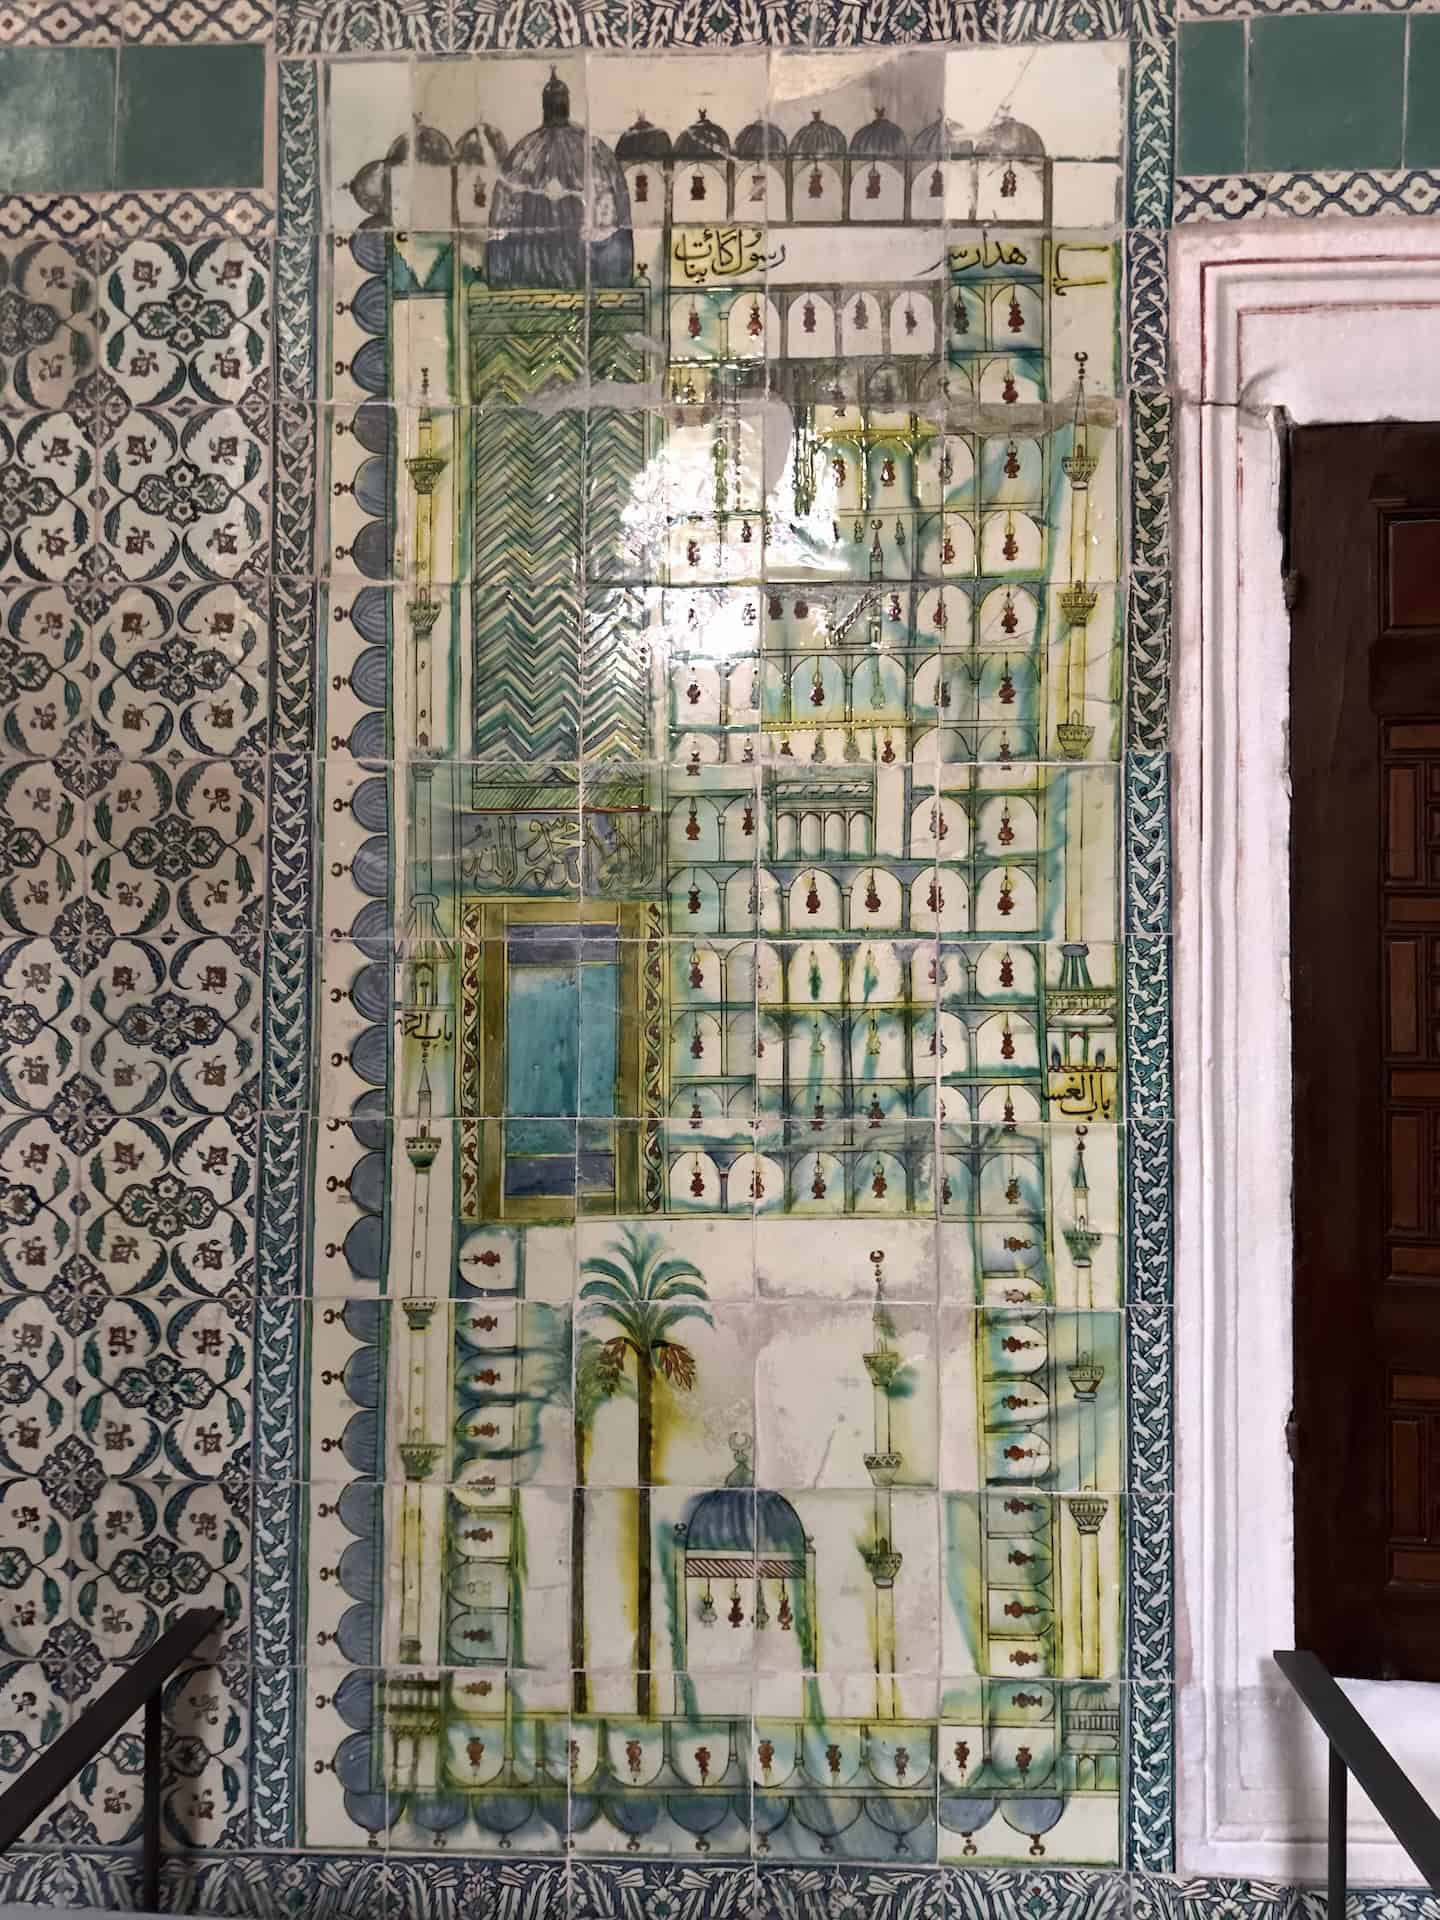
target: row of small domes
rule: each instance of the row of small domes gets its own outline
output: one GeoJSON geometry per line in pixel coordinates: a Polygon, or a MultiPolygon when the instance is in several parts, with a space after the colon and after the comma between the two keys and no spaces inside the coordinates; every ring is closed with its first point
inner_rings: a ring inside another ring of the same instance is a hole
{"type": "Polygon", "coordinates": [[[998,120],[977,140],[955,121],[944,117],[928,124],[909,141],[903,129],[887,117],[884,106],[877,106],[871,121],[859,129],[848,142],[844,133],[813,109],[812,119],[791,137],[763,117],[748,124],[733,141],[702,107],[698,119],[674,140],[641,113],[615,144],[616,158],[623,164],[675,161],[688,163],[734,159],[749,161],[795,157],[810,159],[853,156],[871,159],[965,159],[979,151],[988,156],[1042,156],[1044,145],[1035,130],[1009,117],[998,120]]]}

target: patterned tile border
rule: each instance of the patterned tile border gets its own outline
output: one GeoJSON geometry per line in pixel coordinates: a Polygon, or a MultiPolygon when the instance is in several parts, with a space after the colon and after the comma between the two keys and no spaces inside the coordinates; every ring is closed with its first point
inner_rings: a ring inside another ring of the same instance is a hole
{"type": "MultiPolygon", "coordinates": [[[[261,1916],[267,1920],[379,1920],[457,1920],[480,1913],[488,1920],[712,1920],[1126,1920],[1315,1920],[1324,1920],[1324,1892],[1246,1880],[1179,1878],[1148,1873],[890,1868],[843,1868],[611,1863],[571,1867],[559,1860],[420,1859],[380,1853],[310,1854],[202,1852],[167,1864],[161,1899],[166,1911],[261,1916]]],[[[131,1857],[102,1851],[30,1850],[11,1852],[0,1865],[0,1898],[67,1906],[79,1903],[130,1907],[138,1896],[138,1863],[131,1857]]],[[[1345,1920],[1440,1920],[1440,1897],[1419,1889],[1365,1888],[1350,1890],[1345,1920]]]]}
{"type": "Polygon", "coordinates": [[[1440,0],[1180,0],[1179,17],[1186,20],[1257,17],[1287,14],[1321,14],[1375,12],[1440,12],[1440,0]]]}
{"type": "Polygon", "coordinates": [[[281,51],[295,54],[406,51],[421,53],[545,50],[568,48],[705,49],[763,45],[826,48],[940,43],[966,45],[1022,40],[1072,41],[1124,36],[1130,0],[581,0],[366,0],[278,0],[277,38],[281,51]]]}
{"type": "Polygon", "coordinates": [[[122,37],[127,44],[232,44],[262,41],[273,37],[276,0],[124,0],[121,16],[122,37]]]}
{"type": "Polygon", "coordinates": [[[273,36],[276,0],[0,0],[0,46],[115,46],[121,44],[231,44],[262,41],[273,36]]]}
{"type": "Polygon", "coordinates": [[[115,0],[0,0],[0,46],[116,46],[122,38],[121,22],[115,0]]]}
{"type": "Polygon", "coordinates": [[[1179,176],[1175,182],[1174,222],[1233,221],[1278,217],[1311,218],[1322,216],[1424,216],[1440,207],[1440,169],[1367,170],[1350,171],[1318,171],[1257,175],[1179,176]]]}
{"type": "Polygon", "coordinates": [[[263,240],[273,231],[275,220],[274,198],[264,191],[199,189],[179,191],[0,196],[0,237],[15,239],[38,236],[74,242],[108,231],[127,238],[154,236],[185,242],[206,233],[225,232],[247,240],[263,240]]]}

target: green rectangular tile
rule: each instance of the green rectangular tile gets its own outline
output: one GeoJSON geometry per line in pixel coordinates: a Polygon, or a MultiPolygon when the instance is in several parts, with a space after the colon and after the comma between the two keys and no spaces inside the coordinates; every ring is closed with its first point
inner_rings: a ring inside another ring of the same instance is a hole
{"type": "Polygon", "coordinates": [[[1404,163],[1408,167],[1440,167],[1440,15],[1412,15],[1408,21],[1410,33],[1408,55],[1404,163]]]}
{"type": "Polygon", "coordinates": [[[0,191],[102,190],[113,183],[115,124],[116,54],[109,49],[0,49],[0,191]]]}
{"type": "Polygon", "coordinates": [[[118,153],[118,184],[123,187],[152,188],[250,187],[263,184],[265,68],[263,47],[251,46],[126,47],[121,54],[118,153]]]}
{"type": "Polygon", "coordinates": [[[1255,172],[1313,169],[1394,168],[1401,163],[1405,22],[1402,17],[1373,15],[1289,16],[1252,20],[1250,30],[1248,167],[1255,172]]]}
{"type": "Polygon", "coordinates": [[[1179,30],[1179,99],[1177,169],[1181,174],[1221,174],[1242,171],[1245,164],[1245,22],[1227,21],[1182,23],[1179,30]]]}

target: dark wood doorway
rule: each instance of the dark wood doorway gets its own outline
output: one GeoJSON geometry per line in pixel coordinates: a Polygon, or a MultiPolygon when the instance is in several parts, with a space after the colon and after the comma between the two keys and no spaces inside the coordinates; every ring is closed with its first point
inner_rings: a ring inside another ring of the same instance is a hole
{"type": "Polygon", "coordinates": [[[1292,625],[1291,688],[1295,1250],[1294,1403],[1296,1641],[1344,1675],[1440,1680],[1440,425],[1300,428],[1290,438],[1290,523],[1296,598],[1292,625]]]}

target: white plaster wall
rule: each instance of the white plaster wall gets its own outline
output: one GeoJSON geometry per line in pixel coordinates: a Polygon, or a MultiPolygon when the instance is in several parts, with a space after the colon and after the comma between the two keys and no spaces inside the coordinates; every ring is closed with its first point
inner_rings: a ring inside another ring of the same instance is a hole
{"type": "MultiPolygon", "coordinates": [[[[1324,1876],[1326,1746],[1273,1669],[1271,1649],[1293,1645],[1292,1498],[1284,1431],[1290,1403],[1290,1096],[1287,716],[1289,629],[1281,593],[1275,419],[1282,406],[1294,423],[1440,419],[1440,240],[1429,223],[1381,220],[1178,231],[1171,250],[1178,436],[1174,742],[1177,1411],[1178,1843],[1180,1872],[1317,1881],[1324,1876]]],[[[1431,1802],[1440,1807],[1440,1688],[1352,1681],[1347,1689],[1431,1802]]],[[[1351,1789],[1351,1880],[1411,1885],[1420,1879],[1364,1799],[1351,1789]]]]}

